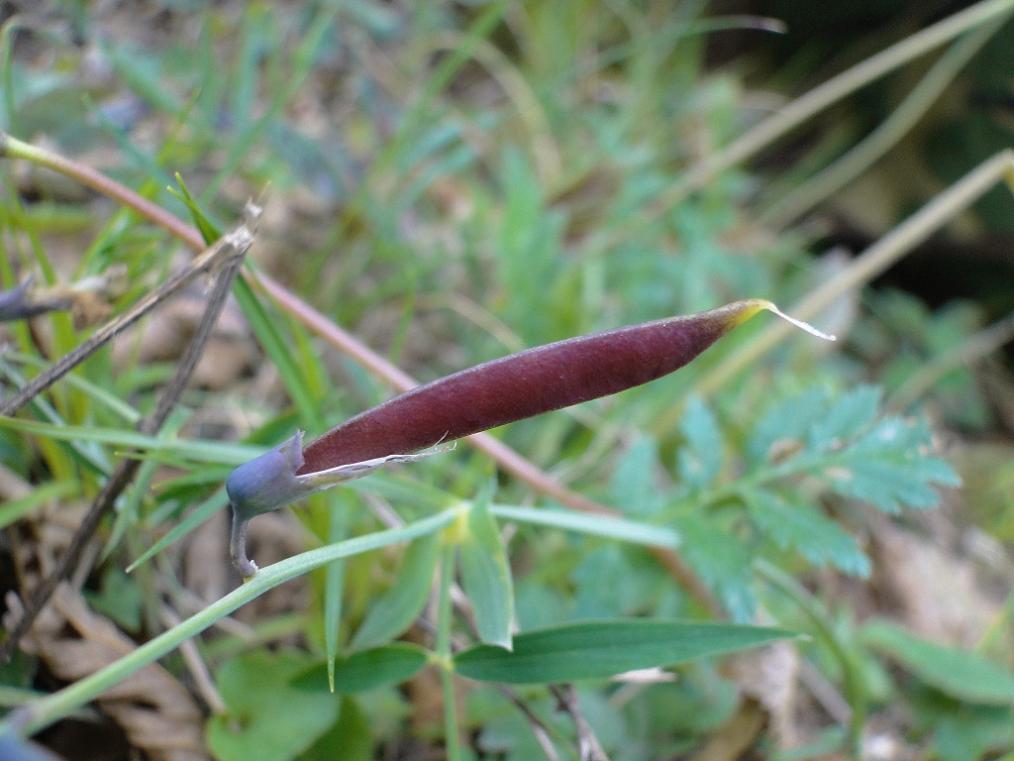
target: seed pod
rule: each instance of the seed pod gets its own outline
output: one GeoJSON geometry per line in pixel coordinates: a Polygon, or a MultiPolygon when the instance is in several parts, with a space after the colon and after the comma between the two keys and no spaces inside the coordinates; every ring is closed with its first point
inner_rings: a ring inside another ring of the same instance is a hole
{"type": "Polygon", "coordinates": [[[771,311],[813,334],[833,340],[818,331],[785,315],[771,302],[756,299],[741,301],[694,315],[664,319],[540,346],[472,367],[412,389],[354,417],[321,436],[300,452],[301,433],[268,453],[234,470],[226,483],[234,514],[232,558],[245,577],[257,569],[246,557],[242,537],[248,519],[345,480],[365,474],[389,462],[412,460],[434,453],[409,454],[495,427],[611,394],[654,380],[689,363],[728,331],[765,309],[771,311]]]}

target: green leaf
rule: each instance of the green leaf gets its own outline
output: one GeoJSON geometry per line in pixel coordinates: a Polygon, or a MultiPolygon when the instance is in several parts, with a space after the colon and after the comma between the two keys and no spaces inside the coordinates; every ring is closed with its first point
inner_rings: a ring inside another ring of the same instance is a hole
{"type": "Polygon", "coordinates": [[[201,234],[205,244],[210,245],[221,237],[222,232],[205,214],[192,196],[178,171],[174,176],[181,190],[177,193],[174,189],[170,188],[170,192],[178,197],[186,206],[196,226],[201,234]]]}
{"type": "Polygon", "coordinates": [[[277,370],[299,414],[301,424],[312,431],[317,426],[319,418],[316,404],[299,367],[294,359],[290,340],[286,339],[279,328],[281,320],[277,315],[272,315],[244,278],[237,278],[233,288],[233,293],[258,341],[277,370]]]}
{"type": "Polygon", "coordinates": [[[323,735],[314,744],[304,755],[300,757],[300,761],[322,761],[326,759],[341,759],[341,761],[371,761],[376,758],[374,751],[374,737],[376,718],[367,715],[355,699],[343,695],[341,699],[338,721],[323,735]]]}
{"type": "Polygon", "coordinates": [[[0,508],[0,529],[12,524],[42,505],[52,500],[74,493],[79,486],[76,482],[67,480],[48,483],[34,488],[30,493],[21,498],[5,502],[0,508]]]}
{"type": "Polygon", "coordinates": [[[311,659],[304,654],[286,651],[277,654],[255,651],[238,657],[223,664],[216,673],[216,684],[228,708],[227,714],[213,716],[207,724],[207,743],[214,756],[221,761],[287,761],[307,748],[334,723],[338,716],[339,702],[325,689],[302,689],[293,685],[292,681],[306,670],[311,659]]]}
{"type": "Polygon", "coordinates": [[[626,512],[643,516],[657,512],[662,506],[661,494],[656,487],[656,482],[660,468],[656,441],[647,435],[636,439],[624,454],[618,463],[610,481],[610,492],[612,499],[616,504],[624,506],[626,512]]]}
{"type": "MultiPolygon", "coordinates": [[[[253,333],[276,368],[299,413],[300,422],[308,429],[313,430],[318,416],[312,394],[307,386],[306,379],[293,358],[293,352],[279,329],[281,319],[272,313],[243,278],[237,278],[231,290],[253,333]]],[[[206,244],[211,244],[223,234],[202,210],[184,183],[183,178],[176,174],[176,182],[180,185],[177,197],[186,204],[206,244]]]]}
{"type": "Polygon", "coordinates": [[[866,578],[870,572],[870,562],[854,538],[837,524],[798,498],[794,498],[791,502],[780,495],[760,489],[742,492],[750,515],[756,525],[782,549],[795,549],[811,562],[817,565],[830,564],[845,572],[866,578]]]}
{"type": "MultiPolygon", "coordinates": [[[[141,419],[141,414],[133,407],[106,389],[82,377],[78,373],[71,372],[64,376],[60,381],[78,389],[99,404],[104,406],[119,416],[126,422],[130,424],[135,424],[141,419]]],[[[4,358],[16,362],[30,366],[38,370],[48,369],[52,364],[32,355],[5,349],[4,358]]]]}
{"type": "Polygon", "coordinates": [[[454,656],[455,670],[459,675],[476,680],[523,684],[562,682],[583,679],[607,678],[627,671],[669,665],[711,655],[734,652],[792,636],[791,632],[775,629],[725,624],[711,624],[661,620],[619,619],[615,620],[578,623],[518,634],[513,639],[513,652],[485,644],[476,646],[454,656]]]}
{"type": "Polygon", "coordinates": [[[753,578],[751,554],[729,529],[724,528],[712,519],[697,515],[690,515],[678,520],[677,525],[682,537],[681,554],[719,598],[734,620],[744,622],[752,619],[756,604],[756,598],[750,586],[753,578]]]}
{"type": "Polygon", "coordinates": [[[697,491],[711,484],[718,476],[722,463],[722,437],[717,423],[711,411],[699,397],[695,396],[688,400],[680,425],[680,429],[685,441],[678,454],[677,467],[683,486],[689,491],[697,491]]]}
{"type": "Polygon", "coordinates": [[[817,420],[813,422],[808,435],[809,444],[816,449],[827,449],[840,445],[842,441],[855,437],[869,426],[876,416],[882,392],[879,387],[863,385],[840,396],[817,420]]]}
{"type": "MultiPolygon", "coordinates": [[[[360,651],[336,660],[334,672],[334,692],[346,694],[360,692],[389,684],[398,684],[411,678],[426,665],[428,658],[427,652],[421,647],[406,643],[396,643],[360,651]]],[[[318,663],[295,678],[292,683],[296,688],[308,690],[329,690],[329,683],[323,663],[318,663]]]]}
{"type": "Polygon", "coordinates": [[[938,503],[937,485],[957,485],[961,482],[951,467],[941,459],[931,456],[932,436],[925,420],[908,420],[889,416],[874,422],[879,395],[879,389],[862,386],[839,397],[829,404],[827,393],[814,389],[778,403],[762,417],[750,438],[747,449],[754,469],[747,476],[754,485],[805,474],[819,478],[826,488],[844,496],[868,502],[889,513],[898,513],[903,508],[930,508],[938,503]]]}
{"type": "Polygon", "coordinates": [[[936,506],[940,497],[933,485],[960,486],[960,478],[945,461],[927,455],[925,451],[931,444],[931,434],[925,419],[912,423],[896,417],[886,417],[852,445],[833,457],[826,470],[832,489],[841,494],[869,502],[884,511],[892,514],[900,512],[902,506],[913,508],[928,508],[936,506]]]}
{"type": "Polygon", "coordinates": [[[85,592],[87,600],[93,608],[109,617],[127,631],[136,633],[140,628],[143,603],[142,592],[135,580],[116,566],[109,566],[102,578],[100,593],[85,592]]]}
{"type": "Polygon", "coordinates": [[[264,453],[265,447],[200,440],[174,439],[167,440],[145,435],[128,430],[44,423],[21,418],[0,416],[0,427],[65,441],[92,441],[128,449],[138,449],[151,453],[156,452],[176,454],[192,461],[231,465],[239,465],[264,453]]]}
{"type": "MultiPolygon", "coordinates": [[[[159,464],[152,459],[141,464],[126,498],[116,507],[116,517],[111,531],[100,556],[101,561],[107,559],[118,545],[128,530],[136,525],[140,514],[142,504],[150,492],[151,484],[159,464]]],[[[189,417],[189,412],[182,408],[174,411],[156,434],[160,440],[174,439],[189,417]]]]}
{"type": "Polygon", "coordinates": [[[862,641],[870,647],[887,655],[924,682],[953,697],[973,703],[992,704],[1014,704],[1014,674],[998,664],[969,651],[940,645],[924,640],[885,620],[875,620],[866,624],[861,631],[862,641]]]}
{"type": "Polygon", "coordinates": [[[472,504],[469,510],[467,524],[468,531],[460,547],[460,562],[464,590],[472,605],[475,616],[477,629],[481,641],[507,648],[511,648],[511,627],[514,609],[511,571],[497,523],[490,510],[489,500],[493,489],[487,489],[472,504]]]}
{"type": "Polygon", "coordinates": [[[423,609],[432,584],[439,550],[440,538],[437,534],[419,538],[409,546],[398,574],[391,588],[372,606],[351,642],[352,649],[360,649],[388,642],[402,633],[414,622],[423,609]]]}
{"type": "MultiPolygon", "coordinates": [[[[80,462],[97,473],[108,474],[111,470],[111,465],[105,452],[93,442],[85,442],[79,441],[75,438],[68,438],[68,447],[80,462]]],[[[37,396],[28,405],[35,415],[49,420],[55,430],[67,427],[66,421],[48,401],[42,396],[37,396]]],[[[26,382],[25,378],[12,367],[4,361],[4,357],[0,353],[0,372],[17,387],[23,386],[26,382]]],[[[20,419],[0,418],[0,428],[9,427],[16,429],[12,426],[6,426],[5,421],[11,420],[25,422],[29,424],[46,425],[20,419]]]]}
{"type": "Polygon", "coordinates": [[[574,620],[600,620],[635,615],[646,610],[658,610],[662,598],[671,591],[672,583],[671,578],[659,572],[658,563],[644,553],[633,553],[617,543],[604,543],[574,559],[575,566],[570,573],[568,586],[574,606],[572,615],[546,622],[546,624],[574,620]]]}
{"type": "Polygon", "coordinates": [[[671,528],[632,521],[612,516],[583,513],[572,511],[518,506],[495,505],[490,508],[494,516],[504,519],[545,526],[649,546],[674,548],[680,545],[680,535],[671,528]]]}
{"type": "Polygon", "coordinates": [[[966,761],[983,758],[991,751],[998,753],[1006,751],[1006,756],[989,755],[999,761],[1014,761],[1014,725],[1009,708],[993,706],[963,706],[957,711],[952,703],[940,711],[933,724],[933,752],[940,761],[966,761]]]}
{"type": "Polygon", "coordinates": [[[191,511],[167,533],[146,550],[132,563],[127,567],[126,572],[131,572],[167,547],[184,537],[208,520],[219,510],[225,507],[228,503],[228,497],[224,489],[219,489],[217,492],[191,511]]]}
{"type": "Polygon", "coordinates": [[[809,432],[826,411],[827,395],[821,388],[810,388],[802,393],[780,400],[766,410],[754,427],[746,447],[748,458],[753,464],[758,465],[767,462],[775,445],[781,442],[797,442],[801,445],[809,432]]]}

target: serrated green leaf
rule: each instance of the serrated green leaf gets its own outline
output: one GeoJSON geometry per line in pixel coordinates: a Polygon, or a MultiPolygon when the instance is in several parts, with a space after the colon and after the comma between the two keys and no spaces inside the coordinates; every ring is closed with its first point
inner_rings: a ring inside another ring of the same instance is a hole
{"type": "Polygon", "coordinates": [[[212,716],[207,725],[207,745],[219,761],[288,761],[307,748],[334,723],[338,714],[338,701],[328,693],[325,682],[322,689],[312,690],[296,688],[291,681],[305,671],[313,660],[308,656],[290,651],[273,654],[255,650],[226,662],[216,671],[216,683],[229,711],[225,714],[212,716]]]}
{"type": "Polygon", "coordinates": [[[871,424],[876,416],[881,397],[881,389],[874,386],[862,385],[836,398],[828,410],[812,424],[808,437],[808,444],[813,448],[820,450],[830,449],[838,445],[843,441],[857,436],[871,424]]]}
{"type": "MultiPolygon", "coordinates": [[[[426,665],[428,658],[427,652],[421,647],[407,643],[396,643],[364,650],[336,659],[334,670],[334,691],[341,694],[361,692],[388,684],[397,684],[408,680],[426,665]]],[[[296,676],[292,682],[292,686],[302,690],[322,691],[330,689],[324,662],[318,663],[296,676]]]]}
{"type": "Polygon", "coordinates": [[[902,507],[917,508],[930,508],[938,504],[939,496],[933,484],[957,486],[961,480],[947,463],[924,453],[932,441],[926,421],[911,423],[895,417],[887,417],[852,445],[834,456],[826,472],[831,488],[841,494],[866,501],[889,513],[899,513],[902,507]]]}
{"type": "Polygon", "coordinates": [[[699,490],[711,484],[718,475],[722,464],[722,436],[713,414],[700,397],[694,396],[688,400],[680,425],[680,429],[685,441],[678,454],[677,467],[683,486],[692,491],[699,490]]]}
{"type": "Polygon", "coordinates": [[[734,620],[742,622],[751,620],[756,607],[756,599],[751,587],[753,575],[751,566],[752,556],[740,541],[731,533],[712,521],[699,516],[686,516],[678,520],[677,527],[682,537],[681,554],[719,598],[734,620]]]}
{"type": "Polygon", "coordinates": [[[477,645],[453,657],[455,670],[459,675],[475,680],[511,683],[547,683],[610,677],[631,670],[665,666],[711,655],[734,652],[794,635],[784,630],[725,624],[707,624],[660,620],[621,619],[617,620],[577,623],[524,633],[514,636],[512,652],[489,645],[477,645]]]}
{"type": "Polygon", "coordinates": [[[767,461],[774,445],[781,441],[803,443],[808,433],[826,411],[827,393],[821,388],[810,388],[802,393],[779,401],[767,409],[754,427],[746,447],[748,458],[753,464],[761,464],[767,461]]]}
{"type": "Polygon", "coordinates": [[[799,499],[795,499],[791,502],[780,495],[764,490],[750,490],[743,494],[750,516],[756,525],[782,549],[794,549],[816,565],[830,564],[847,573],[867,578],[870,571],[870,562],[854,538],[833,521],[799,499]]]}
{"type": "Polygon", "coordinates": [[[469,510],[467,524],[468,532],[460,547],[460,560],[463,588],[471,603],[475,616],[477,630],[481,641],[507,648],[511,647],[511,630],[514,608],[511,571],[497,523],[491,512],[489,502],[491,489],[474,500],[469,510]]]}
{"type": "Polygon", "coordinates": [[[929,454],[932,438],[927,422],[890,416],[874,422],[879,394],[878,388],[862,386],[839,397],[828,405],[826,394],[818,390],[810,390],[781,402],[766,413],[751,436],[748,450],[755,467],[748,477],[754,486],[807,473],[822,479],[828,488],[844,496],[869,502],[888,513],[897,513],[903,508],[927,508],[935,506],[939,500],[936,485],[958,485],[959,478],[946,462],[929,454]],[[780,449],[778,463],[766,463],[777,441],[796,445],[780,449]]]}
{"type": "Polygon", "coordinates": [[[622,505],[625,511],[637,515],[649,515],[658,511],[662,505],[659,490],[655,487],[659,466],[657,443],[652,437],[643,436],[636,439],[619,461],[610,480],[610,493],[613,501],[618,505],[622,505]]]}
{"type": "Polygon", "coordinates": [[[999,664],[988,660],[972,652],[936,644],[923,639],[886,620],[873,620],[864,625],[861,631],[861,638],[868,646],[885,654],[923,681],[941,691],[956,698],[974,703],[999,705],[1014,704],[1014,674],[999,664]]]}
{"type": "Polygon", "coordinates": [[[391,588],[372,606],[353,638],[350,646],[355,650],[386,643],[401,634],[416,620],[424,606],[432,584],[439,552],[440,538],[436,535],[429,535],[420,538],[411,544],[406,552],[400,569],[391,588]]]}

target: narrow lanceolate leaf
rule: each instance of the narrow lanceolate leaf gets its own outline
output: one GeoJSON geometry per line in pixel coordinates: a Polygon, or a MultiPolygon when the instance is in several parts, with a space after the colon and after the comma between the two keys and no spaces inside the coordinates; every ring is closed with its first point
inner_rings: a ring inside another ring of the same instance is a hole
{"type": "Polygon", "coordinates": [[[1014,706],[1014,674],[1000,665],[972,652],[936,644],[922,639],[887,621],[875,620],[866,624],[861,631],[862,640],[869,646],[882,652],[924,682],[941,691],[958,699],[976,703],[1014,706]]]}
{"type": "Polygon", "coordinates": [[[127,567],[126,572],[131,572],[167,547],[188,535],[213,517],[215,513],[227,505],[227,496],[224,491],[218,491],[188,513],[185,518],[174,525],[172,529],[150,546],[134,561],[127,567]]]}
{"type": "Polygon", "coordinates": [[[260,513],[279,508],[309,494],[368,473],[388,463],[411,461],[435,452],[433,448],[474,433],[611,394],[655,380],[686,365],[732,329],[765,309],[816,335],[834,339],[785,315],[771,302],[754,298],[693,315],[670,318],[544,345],[467,369],[408,391],[341,424],[302,449],[301,433],[274,450],[234,470],[227,482],[234,518],[232,549],[234,562],[245,577],[257,571],[245,552],[245,523],[260,513]]]}
{"type": "Polygon", "coordinates": [[[455,671],[462,676],[481,681],[516,683],[547,683],[609,677],[633,670],[665,666],[707,656],[734,652],[792,636],[791,632],[776,629],[726,624],[710,624],[644,619],[621,619],[615,620],[578,623],[518,634],[513,637],[513,652],[488,645],[475,646],[453,657],[455,671]]]}
{"type": "MultiPolygon", "coordinates": [[[[324,634],[330,692],[334,692],[334,671],[338,648],[338,639],[344,589],[345,559],[337,559],[328,565],[325,574],[324,634]]],[[[329,513],[329,525],[328,544],[337,543],[344,539],[349,518],[348,509],[332,509],[329,513]]],[[[341,505],[337,507],[348,507],[348,505],[341,505]]]]}
{"type": "Polygon", "coordinates": [[[487,490],[472,505],[468,514],[466,535],[460,547],[460,560],[463,586],[474,611],[477,630],[482,642],[511,649],[511,625],[513,617],[513,591],[511,573],[506,553],[496,521],[490,510],[489,499],[491,490],[487,490]]]}
{"type": "Polygon", "coordinates": [[[675,548],[680,544],[679,534],[671,528],[633,521],[608,515],[580,513],[570,510],[557,510],[519,506],[495,505],[490,509],[497,518],[544,526],[648,546],[675,548]]]}
{"type": "Polygon", "coordinates": [[[5,528],[19,520],[30,512],[52,500],[69,495],[77,489],[78,485],[72,480],[53,482],[37,487],[24,497],[8,501],[0,505],[0,529],[5,528]]]}
{"type": "Polygon", "coordinates": [[[383,644],[395,638],[409,628],[422,612],[433,581],[439,551],[440,539],[437,535],[423,536],[411,544],[406,552],[402,565],[391,587],[370,609],[351,641],[351,647],[357,650],[383,644]]]}
{"type": "MultiPolygon", "coordinates": [[[[360,692],[384,685],[400,683],[409,679],[427,664],[427,653],[422,647],[406,643],[395,643],[358,652],[336,660],[334,667],[333,687],[331,691],[343,694],[360,692]]],[[[296,679],[291,685],[299,689],[318,690],[330,688],[323,669],[318,665],[296,679]]]]}

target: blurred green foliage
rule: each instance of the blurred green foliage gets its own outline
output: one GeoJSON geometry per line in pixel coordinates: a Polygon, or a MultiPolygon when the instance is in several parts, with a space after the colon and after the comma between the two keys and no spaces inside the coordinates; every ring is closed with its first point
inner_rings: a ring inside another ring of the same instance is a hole
{"type": "MultiPolygon", "coordinates": [[[[153,3],[150,29],[70,3],[53,6],[54,20],[27,16],[5,27],[3,126],[19,138],[53,140],[65,153],[114,157],[109,172],[184,218],[198,209],[216,224],[235,218],[245,199],[266,192],[267,230],[253,261],[276,272],[318,309],[424,380],[526,346],[756,295],[791,304],[824,278],[801,232],[777,235],[756,223],[756,207],[777,184],[742,169],[725,173],[686,201],[646,221],[640,215],[684,169],[750,127],[739,70],[706,66],[707,21],[703,3],[383,3],[349,0],[294,5],[153,3]],[[47,67],[33,62],[40,49],[53,58],[47,67]],[[90,46],[72,45],[71,29],[90,46]]],[[[881,291],[850,304],[861,314],[837,327],[848,339],[835,354],[796,336],[706,400],[693,393],[717,362],[751,340],[758,326],[746,326],[671,379],[497,433],[541,467],[639,523],[610,539],[610,523],[530,525],[517,516],[535,496],[507,478],[481,499],[489,473],[485,458],[467,450],[354,484],[339,498],[317,496],[297,512],[312,543],[336,540],[329,510],[347,510],[349,536],[377,529],[370,503],[380,497],[406,522],[450,505],[468,504],[462,579],[482,641],[503,642],[512,617],[522,632],[580,620],[639,616],[700,619],[710,616],[640,547],[678,541],[680,554],[734,621],[753,621],[759,611],[814,638],[801,652],[863,712],[897,698],[913,710],[909,729],[941,759],[975,758],[1013,742],[996,700],[978,701],[947,680],[971,662],[1005,680],[1001,665],[857,625],[847,599],[815,604],[803,586],[780,599],[757,569],[762,561],[809,579],[813,570],[868,578],[866,505],[890,514],[936,505],[938,486],[955,486],[958,474],[932,453],[933,437],[926,420],[881,408],[927,362],[956,350],[983,322],[975,306],[960,302],[933,313],[914,296],[881,291]],[[882,651],[922,682],[916,685],[883,668],[882,651]],[[681,407],[680,425],[663,431],[652,424],[681,407]],[[495,529],[517,527],[507,544],[495,529]]],[[[0,459],[49,498],[91,499],[122,449],[138,445],[151,466],[119,510],[91,603],[133,633],[154,619],[161,601],[116,569],[159,554],[225,506],[219,487],[227,468],[300,426],[315,434],[388,395],[383,384],[335,353],[246,284],[235,291],[267,365],[282,379],[272,390],[242,378],[225,390],[193,389],[174,431],[162,439],[134,435],[131,414],[148,411],[168,367],[98,355],[31,408],[29,419],[0,422],[0,459]]],[[[379,651],[394,680],[408,679],[418,651],[391,643],[422,614],[438,571],[440,536],[418,539],[396,560],[360,555],[314,583],[311,611],[299,611],[300,650],[253,644],[224,658],[205,645],[228,714],[210,718],[206,737],[217,759],[373,758],[381,747],[408,746],[411,694],[379,681],[366,692],[333,696],[313,677],[337,648],[336,680],[355,654],[379,651]],[[327,602],[339,594],[341,616],[326,636],[327,602]]],[[[81,200],[40,179],[29,204],[12,167],[4,164],[0,285],[13,286],[16,272],[71,279],[125,263],[132,287],[117,306],[128,304],[173,267],[174,245],[126,212],[82,217],[81,200]],[[86,243],[74,257],[51,258],[52,239],[69,234],[86,243]]],[[[682,665],[677,681],[642,686],[584,683],[579,701],[611,759],[638,761],[691,752],[738,710],[737,689],[712,663],[682,665]]],[[[492,686],[469,684],[460,719],[475,758],[533,759],[543,756],[527,719],[492,686]]],[[[994,415],[970,371],[959,367],[930,388],[931,408],[948,427],[981,433],[994,415]]],[[[575,730],[542,686],[517,693],[569,759],[575,730]]],[[[19,353],[0,353],[0,375],[11,384],[38,370],[38,346],[29,331],[15,327],[10,338],[19,353]]],[[[55,353],[83,336],[64,314],[48,319],[55,353]]],[[[982,157],[934,150],[951,180],[982,157]]],[[[39,509],[29,498],[0,508],[5,523],[39,509]]],[[[27,660],[3,680],[22,687],[37,665],[27,660]]],[[[1010,525],[1009,507],[993,509],[992,526],[1010,525]]],[[[967,145],[944,127],[933,139],[967,145]]]]}

